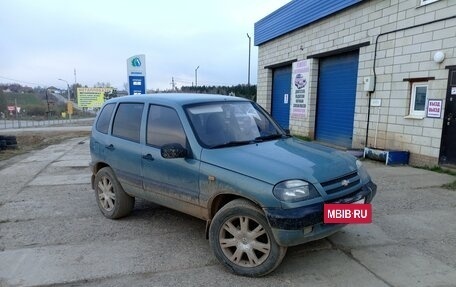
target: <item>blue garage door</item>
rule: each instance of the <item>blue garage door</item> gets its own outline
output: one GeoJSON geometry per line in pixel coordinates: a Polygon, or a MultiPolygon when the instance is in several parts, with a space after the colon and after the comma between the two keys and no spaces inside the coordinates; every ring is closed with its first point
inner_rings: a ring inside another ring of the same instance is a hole
{"type": "Polygon", "coordinates": [[[321,59],[320,63],[317,105],[316,128],[316,140],[344,147],[352,148],[352,141],[357,81],[358,61],[359,51],[349,53],[321,59]]]}
{"type": "Polygon", "coordinates": [[[291,65],[286,67],[274,69],[273,73],[272,102],[272,110],[271,108],[273,118],[280,124],[282,128],[287,129],[289,128],[290,104],[291,82],[291,65]]]}

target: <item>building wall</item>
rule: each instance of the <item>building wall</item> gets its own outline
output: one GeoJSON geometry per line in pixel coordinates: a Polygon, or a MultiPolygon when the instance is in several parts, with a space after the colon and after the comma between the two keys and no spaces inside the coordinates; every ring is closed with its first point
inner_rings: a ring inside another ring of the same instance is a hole
{"type": "MultiPolygon", "coordinates": [[[[448,20],[388,34],[379,38],[376,63],[377,80],[376,89],[371,98],[382,100],[381,108],[371,108],[368,145],[377,148],[407,150],[411,152],[411,164],[424,165],[434,165],[438,163],[443,117],[439,119],[428,118],[416,119],[408,117],[410,108],[411,84],[403,79],[412,78],[435,77],[428,82],[428,99],[446,99],[448,72],[445,66],[456,65],[456,18],[448,20]],[[433,55],[438,51],[444,51],[446,60],[440,64],[433,62],[433,55]]],[[[370,45],[360,48],[353,140],[353,148],[361,148],[365,146],[366,129],[368,112],[368,95],[363,90],[363,77],[373,75],[374,52],[376,39],[379,34],[456,15],[456,0],[442,0],[420,7],[420,0],[370,0],[265,43],[259,46],[258,73],[258,103],[270,111],[271,105],[272,70],[265,67],[295,60],[305,59],[309,56],[331,51],[370,41],[370,45]]],[[[318,78],[318,59],[311,59],[310,103],[309,116],[304,120],[297,121],[290,118],[290,127],[293,134],[314,137],[318,78]]]]}

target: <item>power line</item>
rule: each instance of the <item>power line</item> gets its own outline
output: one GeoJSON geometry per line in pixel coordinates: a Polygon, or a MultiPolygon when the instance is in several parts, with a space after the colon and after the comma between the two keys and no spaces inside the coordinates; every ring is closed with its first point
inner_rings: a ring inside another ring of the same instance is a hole
{"type": "Polygon", "coordinates": [[[44,85],[36,83],[23,81],[15,79],[5,77],[1,76],[0,75],[0,79],[10,80],[11,81],[21,83],[29,84],[39,86],[44,86],[44,87],[48,85],[44,85]]]}
{"type": "Polygon", "coordinates": [[[175,81],[178,82],[183,83],[187,83],[189,84],[194,83],[190,80],[186,80],[179,78],[174,77],[175,81]]]}
{"type": "MultiPolygon", "coordinates": [[[[212,82],[202,81],[198,81],[200,86],[202,85],[213,86],[235,86],[238,84],[233,84],[218,82],[212,82]]],[[[194,82],[187,80],[186,80],[179,78],[174,77],[174,79],[176,82],[188,84],[192,84],[194,82]]]]}

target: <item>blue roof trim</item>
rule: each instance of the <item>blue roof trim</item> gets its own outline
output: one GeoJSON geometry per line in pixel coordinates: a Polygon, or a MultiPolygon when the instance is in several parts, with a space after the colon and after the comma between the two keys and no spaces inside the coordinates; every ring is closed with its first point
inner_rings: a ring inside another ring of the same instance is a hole
{"type": "Polygon", "coordinates": [[[292,31],[312,23],[346,8],[364,1],[362,0],[293,0],[267,16],[255,23],[254,30],[254,45],[257,46],[292,31]]]}

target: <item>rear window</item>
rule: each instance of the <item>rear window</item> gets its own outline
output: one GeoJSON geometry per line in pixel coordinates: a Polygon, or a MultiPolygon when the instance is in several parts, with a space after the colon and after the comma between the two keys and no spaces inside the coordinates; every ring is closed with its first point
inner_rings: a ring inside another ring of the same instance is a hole
{"type": "Polygon", "coordinates": [[[140,143],[140,132],[141,120],[144,104],[140,103],[121,103],[118,108],[114,120],[113,124],[113,128],[112,135],[118,137],[140,143]]]}
{"type": "Polygon", "coordinates": [[[96,126],[96,130],[102,133],[107,134],[109,129],[109,126],[113,111],[114,111],[115,104],[107,104],[102,110],[99,117],[96,126]]]}

